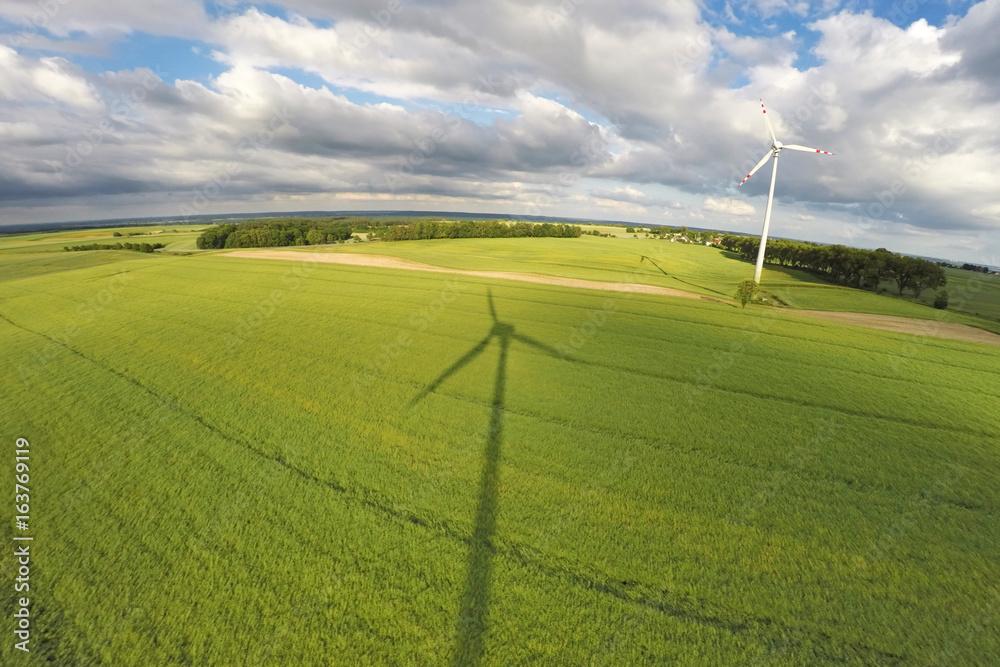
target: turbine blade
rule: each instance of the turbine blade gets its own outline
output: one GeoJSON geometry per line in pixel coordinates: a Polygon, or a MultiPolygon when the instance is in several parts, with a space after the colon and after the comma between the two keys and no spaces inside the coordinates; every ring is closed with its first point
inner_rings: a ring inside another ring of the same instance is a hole
{"type": "Polygon", "coordinates": [[[739,185],[738,188],[750,178],[755,172],[761,168],[772,154],[773,151],[769,150],[767,153],[747,175],[739,185]]]}
{"type": "Polygon", "coordinates": [[[836,155],[833,153],[813,148],[801,146],[801,145],[784,144],[781,148],[786,148],[800,151],[830,155],[836,155]]]}
{"type": "Polygon", "coordinates": [[[768,116],[762,100],[760,100],[766,126],[770,137],[773,143],[777,141],[775,135],[774,131],[768,116]]]}
{"type": "Polygon", "coordinates": [[[484,350],[494,336],[492,332],[474,346],[442,373],[413,399],[409,402],[410,408],[422,400],[428,395],[433,392],[450,377],[470,362],[484,350]]]}

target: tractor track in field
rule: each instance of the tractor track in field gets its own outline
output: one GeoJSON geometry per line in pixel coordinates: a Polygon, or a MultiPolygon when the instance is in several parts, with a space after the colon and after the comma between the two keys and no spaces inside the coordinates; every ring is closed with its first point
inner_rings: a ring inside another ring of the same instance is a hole
{"type": "Polygon", "coordinates": [[[369,267],[420,271],[519,281],[559,286],[608,291],[638,293],[706,300],[733,305],[729,302],[676,289],[633,283],[613,283],[518,272],[465,270],[441,267],[405,259],[380,255],[337,253],[306,253],[294,251],[259,250],[229,252],[223,255],[228,257],[301,261],[341,264],[369,267]]]}
{"type": "MultiPolygon", "coordinates": [[[[682,290],[634,283],[613,283],[518,272],[464,270],[442,267],[390,256],[349,253],[307,253],[296,251],[270,250],[242,250],[222,254],[227,257],[328,263],[368,267],[441,273],[526,282],[567,287],[608,291],[637,293],[712,301],[736,307],[731,301],[696,294],[682,290]]],[[[1000,335],[967,325],[933,320],[865,313],[783,309],[782,312],[840,323],[893,332],[1000,346],[1000,335]]]]}
{"type": "Polygon", "coordinates": [[[1000,335],[964,324],[945,322],[935,320],[863,313],[807,310],[789,310],[794,314],[829,321],[895,332],[1000,346],[1000,335]]]}

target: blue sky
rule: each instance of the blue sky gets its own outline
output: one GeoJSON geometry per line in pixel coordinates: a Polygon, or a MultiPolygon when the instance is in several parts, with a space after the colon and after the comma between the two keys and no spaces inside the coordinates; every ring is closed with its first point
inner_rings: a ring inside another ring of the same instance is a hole
{"type": "Polygon", "coordinates": [[[782,153],[773,234],[998,264],[1000,213],[992,175],[1000,166],[1000,136],[993,120],[1000,114],[1000,48],[993,37],[1000,22],[1000,0],[977,2],[753,0],[749,2],[558,1],[496,0],[473,4],[403,0],[247,2],[9,0],[0,6],[0,213],[3,223],[247,211],[381,208],[536,214],[759,231],[768,178],[757,175],[737,190],[740,178],[768,149],[758,98],[764,98],[780,139],[833,151],[836,157],[782,153]]]}

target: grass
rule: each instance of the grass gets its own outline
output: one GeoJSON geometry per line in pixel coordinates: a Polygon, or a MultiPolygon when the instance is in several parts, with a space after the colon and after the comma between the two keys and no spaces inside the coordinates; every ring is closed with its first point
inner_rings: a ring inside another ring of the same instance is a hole
{"type": "MultiPolygon", "coordinates": [[[[67,664],[313,664],[317,662],[435,664],[984,664],[1000,661],[1000,527],[998,521],[1000,351],[993,347],[862,329],[800,318],[779,310],[422,273],[221,257],[215,254],[139,256],[101,251],[52,255],[35,275],[1,272],[2,432],[32,442],[34,651],[27,661],[67,664]]],[[[497,240],[497,258],[484,254],[488,241],[377,244],[349,248],[431,262],[608,279],[636,265],[630,240],[594,239],[594,243],[497,240]]],[[[725,265],[711,249],[669,247],[663,264],[709,289],[728,280],[725,265]],[[703,277],[686,260],[708,263],[703,277]]],[[[674,285],[650,271],[634,282],[674,285]]]]}
{"type": "MultiPolygon", "coordinates": [[[[650,239],[612,239],[585,236],[568,242],[564,239],[468,239],[456,244],[449,239],[436,240],[348,245],[335,248],[294,248],[306,252],[341,252],[383,254],[458,269],[516,271],[611,282],[623,281],[675,288],[714,298],[732,299],[736,284],[752,276],[753,264],[739,259],[737,255],[712,247],[650,239]]],[[[807,272],[786,267],[765,265],[761,279],[762,288],[792,308],[867,313],[929,319],[965,324],[1000,333],[1000,321],[971,316],[976,310],[986,317],[1000,308],[1000,282],[988,280],[981,289],[965,286],[966,276],[950,274],[953,304],[961,304],[962,312],[938,311],[930,306],[933,295],[927,291],[922,302],[831,284],[807,272]]]]}
{"type": "Polygon", "coordinates": [[[145,259],[138,252],[124,251],[76,252],[9,253],[0,255],[0,280],[4,281],[7,288],[13,288],[19,279],[33,277],[51,273],[63,273],[80,269],[108,265],[116,265],[116,271],[122,270],[123,263],[145,259]]]}
{"type": "Polygon", "coordinates": [[[0,257],[6,258],[13,254],[63,251],[63,246],[84,245],[94,243],[157,242],[166,244],[165,251],[196,250],[196,240],[206,225],[200,225],[160,225],[124,227],[8,235],[0,235],[0,257]],[[121,233],[121,237],[114,237],[115,232],[121,233]]]}
{"type": "MultiPolygon", "coordinates": [[[[948,283],[944,289],[949,293],[949,309],[993,320],[1000,321],[1000,276],[957,269],[945,268],[948,283]]],[[[930,306],[934,302],[937,290],[928,290],[920,296],[920,302],[930,306]]],[[[895,286],[885,286],[891,289],[895,286]]]]}

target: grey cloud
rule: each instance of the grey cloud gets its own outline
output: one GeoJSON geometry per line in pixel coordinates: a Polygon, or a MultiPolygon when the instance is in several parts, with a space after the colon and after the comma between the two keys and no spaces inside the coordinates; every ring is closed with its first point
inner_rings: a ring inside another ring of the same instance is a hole
{"type": "Polygon", "coordinates": [[[967,15],[957,22],[955,26],[949,30],[943,41],[944,47],[961,52],[960,69],[964,75],[979,82],[989,97],[995,101],[1000,95],[1000,42],[997,38],[997,28],[1000,24],[1000,0],[988,0],[970,8],[967,15]]]}
{"type": "Polygon", "coordinates": [[[203,36],[201,28],[209,23],[201,0],[146,0],[139,2],[128,0],[88,0],[84,2],[61,0],[42,2],[35,0],[6,0],[0,6],[0,17],[12,22],[21,30],[46,31],[58,37],[62,37],[78,32],[105,37],[110,34],[136,31],[196,38],[203,36]]]}
{"type": "MultiPolygon", "coordinates": [[[[972,188],[959,202],[948,192],[963,185],[961,164],[977,170],[997,168],[1000,137],[992,124],[999,55],[985,31],[997,23],[999,1],[982,2],[941,32],[939,57],[935,33],[904,32],[855,13],[835,13],[810,25],[820,33],[819,66],[802,73],[789,66],[796,44],[785,38],[748,38],[708,26],[696,3],[628,2],[536,3],[501,0],[489,3],[404,2],[384,27],[377,24],[388,1],[334,2],[295,0],[285,7],[310,19],[333,22],[326,32],[295,18],[288,22],[234,5],[232,15],[211,24],[196,3],[182,3],[176,16],[201,23],[195,34],[211,40],[230,69],[210,84],[159,81],[113,123],[113,133],[64,181],[51,181],[52,164],[150,77],[146,69],[95,74],[65,65],[66,80],[97,91],[98,107],[72,110],[54,102],[40,109],[26,106],[46,98],[40,92],[12,92],[13,103],[0,110],[13,155],[1,163],[5,199],[99,193],[196,189],[234,163],[243,165],[226,186],[227,197],[272,192],[392,192],[495,199],[526,197],[583,176],[605,180],[591,195],[639,205],[670,206],[672,202],[633,194],[624,185],[655,183],[716,198],[763,196],[769,175],[764,169],[736,193],[747,160],[754,164],[768,147],[755,97],[764,96],[785,140],[838,152],[835,158],[785,153],[779,167],[778,195],[785,203],[800,202],[843,212],[866,206],[897,181],[906,185],[885,216],[930,228],[975,228],[987,223],[971,214],[992,202],[992,190],[972,188]],[[265,70],[279,66],[316,73],[334,87],[358,88],[406,101],[396,105],[359,105],[327,90],[311,90],[265,70]],[[247,161],[240,144],[267,131],[270,118],[285,108],[292,117],[247,161]],[[477,124],[452,104],[465,102],[504,108],[515,115],[477,124]],[[344,26],[373,26],[380,28],[365,48],[347,55],[336,41],[354,36],[344,26]],[[543,94],[610,120],[603,128],[548,100],[543,94]],[[728,88],[736,72],[745,72],[751,82],[742,90],[728,88]],[[954,133],[954,142],[936,151],[937,129],[954,133]],[[913,175],[912,162],[932,149],[935,158],[913,175]],[[269,39],[270,29],[292,31],[297,40],[269,39]],[[868,63],[866,77],[859,76],[858,62],[868,63]]],[[[177,20],[157,30],[152,19],[170,12],[154,5],[141,18],[131,8],[109,19],[122,3],[103,0],[51,19],[55,28],[121,26],[178,35],[177,20]]]]}

